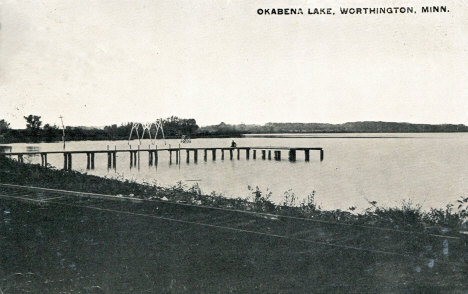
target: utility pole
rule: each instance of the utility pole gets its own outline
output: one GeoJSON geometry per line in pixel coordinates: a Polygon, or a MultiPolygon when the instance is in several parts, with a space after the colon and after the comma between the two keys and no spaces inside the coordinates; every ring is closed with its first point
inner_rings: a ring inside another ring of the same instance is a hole
{"type": "Polygon", "coordinates": [[[63,122],[63,116],[62,118],[61,114],[59,118],[61,119],[62,127],[63,134],[62,136],[63,144],[63,148],[65,151],[65,128],[63,122]]]}

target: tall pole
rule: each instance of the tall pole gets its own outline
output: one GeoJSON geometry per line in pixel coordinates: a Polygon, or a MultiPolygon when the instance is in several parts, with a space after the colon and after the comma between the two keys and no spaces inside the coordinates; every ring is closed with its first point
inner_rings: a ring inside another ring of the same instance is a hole
{"type": "Polygon", "coordinates": [[[61,119],[62,127],[63,134],[62,136],[63,144],[63,148],[65,151],[65,128],[63,122],[63,116],[62,118],[61,114],[59,118],[61,119]]]}

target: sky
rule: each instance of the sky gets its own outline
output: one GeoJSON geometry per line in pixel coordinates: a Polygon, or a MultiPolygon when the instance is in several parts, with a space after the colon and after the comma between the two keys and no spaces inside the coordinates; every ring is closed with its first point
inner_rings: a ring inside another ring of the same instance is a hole
{"type": "Polygon", "coordinates": [[[468,124],[468,5],[462,0],[425,1],[427,5],[446,5],[448,13],[421,13],[421,1],[302,1],[154,0],[114,1],[108,0],[56,1],[0,0],[0,119],[5,119],[14,128],[25,128],[24,116],[32,114],[41,116],[44,123],[60,125],[60,114],[68,126],[100,126],[130,122],[151,122],[174,115],[183,118],[195,118],[200,126],[224,123],[263,124],[269,122],[307,122],[340,123],[366,120],[439,124],[443,123],[468,124]],[[375,7],[402,7],[414,7],[414,14],[340,15],[340,8],[375,7]],[[289,8],[303,8],[304,15],[258,15],[258,9],[289,8]],[[335,15],[307,15],[308,8],[331,8],[335,15]]]}

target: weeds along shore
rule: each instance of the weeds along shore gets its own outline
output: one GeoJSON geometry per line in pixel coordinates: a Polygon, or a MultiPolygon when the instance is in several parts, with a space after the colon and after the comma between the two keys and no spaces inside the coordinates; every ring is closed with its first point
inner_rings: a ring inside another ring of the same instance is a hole
{"type": "Polygon", "coordinates": [[[315,203],[315,192],[311,192],[304,200],[298,203],[294,194],[290,191],[286,191],[280,204],[275,204],[270,200],[271,192],[264,192],[256,188],[249,187],[251,196],[243,198],[228,198],[215,192],[208,195],[203,194],[198,186],[187,187],[180,182],[171,187],[160,187],[155,185],[126,180],[105,178],[73,171],[66,171],[43,167],[38,164],[21,164],[0,153],[0,183],[21,185],[63,190],[131,197],[150,200],[169,201],[192,205],[197,205],[270,214],[288,217],[307,218],[332,222],[347,223],[351,225],[365,225],[402,230],[412,230],[442,233],[453,232],[468,234],[468,197],[462,197],[454,204],[449,204],[444,208],[433,208],[428,211],[422,210],[420,206],[404,199],[400,207],[381,207],[375,202],[369,202],[369,207],[361,212],[356,212],[354,206],[346,210],[323,210],[315,203]]]}

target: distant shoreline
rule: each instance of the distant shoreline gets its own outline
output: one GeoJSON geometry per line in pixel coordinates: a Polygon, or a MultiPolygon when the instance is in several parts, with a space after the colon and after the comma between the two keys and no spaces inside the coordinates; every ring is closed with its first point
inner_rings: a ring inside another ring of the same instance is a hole
{"type": "MultiPolygon", "coordinates": [[[[243,134],[242,137],[249,138],[320,138],[327,139],[331,138],[356,139],[386,139],[407,138],[420,138],[422,137],[410,136],[334,136],[314,135],[318,133],[303,133],[303,135],[299,135],[296,133],[284,133],[280,134],[243,134]]],[[[381,134],[396,134],[394,133],[378,133],[381,134]]],[[[358,133],[361,134],[375,134],[373,133],[358,133]]],[[[416,134],[414,133],[400,133],[403,134],[416,134]]],[[[329,134],[338,134],[336,133],[326,133],[329,134]]],[[[351,134],[358,134],[356,133],[348,133],[351,134]]],[[[417,134],[422,134],[421,132],[417,134]]]]}
{"type": "MultiPolygon", "coordinates": [[[[461,124],[417,124],[397,122],[366,121],[354,122],[349,122],[341,124],[317,123],[267,123],[263,125],[243,124],[227,124],[223,122],[213,125],[199,127],[194,119],[180,119],[175,116],[162,121],[162,127],[163,131],[160,135],[155,129],[148,128],[147,132],[153,131],[153,135],[160,138],[173,139],[189,138],[193,139],[202,138],[224,138],[257,137],[271,138],[286,137],[282,134],[290,134],[287,138],[303,138],[305,134],[314,134],[313,138],[362,138],[358,135],[353,137],[343,134],[377,134],[373,136],[369,136],[365,138],[391,138],[382,134],[411,134],[434,133],[468,133],[468,126],[461,124]],[[329,137],[328,134],[337,134],[329,137]]],[[[111,141],[120,140],[128,140],[129,136],[136,140],[138,136],[136,130],[144,136],[145,130],[140,123],[135,130],[135,123],[127,123],[119,126],[115,125],[102,127],[65,127],[65,141],[83,141],[87,140],[94,141],[107,140],[111,141]]],[[[58,142],[62,140],[63,131],[56,126],[47,125],[43,127],[20,129],[7,129],[0,133],[0,144],[36,142],[58,142]]],[[[398,135],[393,138],[402,138],[398,135]]]]}

